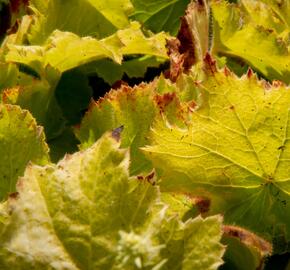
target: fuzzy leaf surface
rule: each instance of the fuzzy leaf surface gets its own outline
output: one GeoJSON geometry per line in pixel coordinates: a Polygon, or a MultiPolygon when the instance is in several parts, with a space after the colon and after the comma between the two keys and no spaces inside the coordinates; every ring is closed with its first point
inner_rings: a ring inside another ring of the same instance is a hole
{"type": "Polygon", "coordinates": [[[66,157],[56,165],[51,164],[44,167],[29,165],[24,176],[17,184],[18,196],[10,197],[7,203],[0,206],[0,240],[0,263],[1,269],[143,269],[172,269],[173,264],[177,269],[189,269],[193,266],[197,269],[216,269],[222,262],[221,258],[224,252],[224,247],[220,244],[222,219],[219,215],[205,219],[201,218],[191,219],[184,223],[175,216],[171,217],[167,215],[165,205],[160,202],[158,188],[147,181],[142,181],[129,177],[128,173],[129,157],[127,150],[119,149],[119,145],[108,133],[90,148],[66,157]],[[206,251],[209,256],[201,256],[206,251]]]}

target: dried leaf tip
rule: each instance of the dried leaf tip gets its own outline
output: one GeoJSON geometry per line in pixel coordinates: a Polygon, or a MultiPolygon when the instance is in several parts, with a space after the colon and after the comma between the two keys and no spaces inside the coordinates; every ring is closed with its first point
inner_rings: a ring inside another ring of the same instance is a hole
{"type": "Polygon", "coordinates": [[[206,213],[209,212],[211,204],[211,200],[208,198],[200,196],[197,196],[193,198],[193,202],[195,206],[196,206],[198,210],[201,215],[206,213]]]}
{"type": "Polygon", "coordinates": [[[227,76],[233,75],[232,74],[229,68],[225,66],[224,69],[224,74],[227,76]]]}
{"type": "Polygon", "coordinates": [[[250,79],[253,75],[254,74],[252,69],[250,67],[247,71],[247,77],[250,79]]]}
{"type": "Polygon", "coordinates": [[[275,80],[272,82],[272,86],[276,88],[278,88],[286,85],[281,81],[277,80],[275,80]]]}
{"type": "Polygon", "coordinates": [[[218,70],[217,69],[216,60],[208,53],[207,52],[204,58],[204,68],[206,72],[208,72],[213,73],[211,74],[217,73],[218,70]]]}

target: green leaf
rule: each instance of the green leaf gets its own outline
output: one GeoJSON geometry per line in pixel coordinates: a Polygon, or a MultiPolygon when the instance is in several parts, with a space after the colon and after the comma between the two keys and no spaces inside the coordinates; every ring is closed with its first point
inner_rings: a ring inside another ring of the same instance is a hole
{"type": "Polygon", "coordinates": [[[72,154],[78,151],[78,146],[79,142],[76,138],[71,128],[67,127],[63,131],[60,135],[53,139],[48,142],[50,150],[50,157],[52,162],[57,162],[67,154],[72,154]]]}
{"type": "Polygon", "coordinates": [[[21,63],[29,66],[40,74],[45,67],[49,65],[63,72],[68,70],[90,62],[106,58],[110,59],[117,63],[121,63],[123,55],[144,54],[165,58],[166,60],[167,56],[165,45],[167,36],[165,33],[161,33],[147,37],[143,34],[138,23],[134,22],[126,29],[117,31],[115,34],[105,39],[100,40],[90,37],[81,37],[69,32],[62,32],[58,30],[54,31],[47,41],[44,46],[24,46],[9,44],[6,56],[6,61],[21,63]]]}
{"type": "Polygon", "coordinates": [[[18,70],[16,66],[17,65],[2,63],[0,61],[0,71],[1,75],[0,80],[0,92],[5,88],[12,87],[16,83],[17,79],[18,70]]]}
{"type": "Polygon", "coordinates": [[[0,164],[0,201],[7,197],[8,193],[15,191],[15,185],[18,177],[22,175],[28,162],[32,161],[32,162],[42,165],[48,162],[48,148],[45,142],[45,137],[42,128],[36,125],[36,122],[28,111],[21,110],[18,106],[6,105],[0,104],[0,157],[1,155],[0,164]]]}
{"type": "Polygon", "coordinates": [[[289,20],[290,11],[284,0],[282,5],[275,1],[242,0],[240,4],[230,4],[225,1],[213,1],[211,6],[214,20],[214,45],[211,53],[215,54],[242,59],[252,67],[258,71],[269,80],[279,79],[289,84],[290,66],[289,44],[288,37],[290,32],[288,20],[289,20]]]}
{"type": "Polygon", "coordinates": [[[286,240],[290,232],[290,226],[288,217],[290,213],[289,198],[290,192],[289,165],[290,149],[289,118],[290,94],[289,89],[281,84],[269,85],[263,81],[258,81],[251,71],[242,78],[238,78],[227,70],[218,72],[212,61],[207,58],[206,67],[207,78],[200,86],[203,103],[191,114],[191,120],[187,128],[180,128],[161,119],[155,124],[150,137],[150,145],[143,149],[156,168],[163,170],[163,187],[170,190],[192,192],[198,187],[203,188],[203,192],[215,200],[213,211],[222,211],[225,215],[226,222],[234,222],[245,226],[259,232],[266,234],[268,238],[274,237],[273,234],[276,229],[286,240]]]}
{"type": "Polygon", "coordinates": [[[121,134],[121,147],[130,147],[131,159],[130,173],[135,174],[149,172],[152,168],[151,164],[139,149],[141,147],[146,145],[147,141],[147,136],[155,117],[161,113],[166,114],[171,121],[183,123],[183,114],[193,106],[192,102],[192,98],[197,96],[193,82],[190,77],[184,76],[177,81],[178,89],[177,93],[172,92],[172,84],[167,80],[162,77],[154,82],[149,84],[142,84],[133,88],[125,86],[116,91],[112,90],[103,98],[96,102],[92,102],[88,112],[82,121],[80,129],[76,129],[77,138],[82,142],[81,149],[89,147],[107,131],[123,126],[124,130],[121,134]]]}
{"type": "Polygon", "coordinates": [[[0,223],[0,265],[2,269],[80,269],[172,269],[172,265],[176,265],[176,269],[190,269],[192,265],[197,269],[216,269],[222,262],[221,258],[224,252],[224,247],[220,244],[221,234],[221,216],[216,216],[205,219],[200,217],[183,223],[175,217],[167,216],[165,205],[160,202],[158,188],[147,181],[143,181],[128,177],[129,154],[127,150],[119,150],[119,145],[108,133],[89,149],[66,157],[56,165],[51,164],[44,167],[29,165],[26,170],[24,177],[18,181],[18,195],[9,198],[7,205],[1,205],[0,211],[2,223],[0,223]],[[8,215],[6,208],[12,209],[8,215]],[[202,256],[206,251],[208,256],[202,256]]]}
{"type": "Polygon", "coordinates": [[[116,0],[101,1],[95,0],[79,0],[63,1],[51,0],[47,1],[39,0],[32,0],[32,8],[34,12],[34,23],[29,32],[29,40],[31,44],[38,45],[42,45],[54,30],[67,31],[82,37],[87,36],[93,36],[98,39],[106,37],[113,34],[116,30],[125,28],[129,26],[128,16],[131,12],[133,7],[129,0],[124,0],[120,1],[116,0]]]}
{"type": "Polygon", "coordinates": [[[228,247],[224,256],[225,264],[221,266],[221,270],[228,270],[232,269],[243,270],[255,270],[259,268],[264,269],[265,261],[266,258],[271,255],[272,251],[272,246],[268,242],[254,234],[242,228],[234,226],[223,225],[223,229],[224,233],[223,239],[223,243],[228,247]]]}
{"type": "Polygon", "coordinates": [[[84,74],[78,70],[70,70],[70,71],[63,73],[61,78],[57,85],[55,92],[56,99],[62,110],[63,114],[67,120],[68,124],[72,125],[80,123],[83,113],[87,108],[90,102],[92,95],[92,90],[89,84],[88,78],[84,74]]]}
{"type": "Polygon", "coordinates": [[[77,129],[77,136],[82,144],[82,148],[86,148],[91,145],[103,135],[107,131],[123,126],[125,130],[121,133],[122,141],[122,147],[132,146],[130,150],[132,159],[131,168],[133,174],[151,170],[150,164],[139,150],[139,146],[145,145],[146,137],[156,111],[155,105],[153,99],[153,94],[149,86],[143,86],[135,89],[124,86],[124,87],[117,91],[112,91],[103,99],[96,103],[94,101],[91,105],[88,112],[83,120],[79,132],[77,129]]]}
{"type": "MultiPolygon", "coordinates": [[[[74,84],[66,79],[67,75],[62,73],[73,69],[90,62],[94,62],[99,59],[106,60],[110,57],[116,64],[120,63],[123,55],[127,55],[144,54],[153,57],[160,57],[165,60],[167,57],[165,45],[167,35],[163,33],[147,37],[142,32],[138,23],[132,23],[129,29],[120,30],[113,35],[100,41],[90,37],[81,38],[73,33],[56,31],[52,34],[47,42],[44,46],[33,46],[15,45],[13,43],[7,43],[6,61],[17,63],[29,68],[36,73],[37,79],[24,86],[20,83],[20,88],[13,92],[11,98],[11,90],[7,91],[5,102],[19,105],[31,111],[38,122],[44,126],[48,140],[53,139],[60,135],[64,127],[68,123],[78,123],[80,119],[80,115],[82,110],[87,108],[88,100],[91,94],[87,85],[83,83],[74,84]],[[80,96],[84,96],[83,100],[79,98],[80,96]],[[54,99],[56,94],[58,100],[54,99]],[[72,101],[67,104],[67,100],[72,101]],[[67,97],[65,101],[63,97],[67,97]]],[[[122,68],[130,73],[134,74],[130,69],[138,66],[138,61],[134,62],[129,61],[122,68]]],[[[109,66],[107,71],[100,74],[115,73],[109,66]]],[[[144,71],[147,67],[145,66],[140,72],[144,71]]],[[[152,65],[148,61],[147,65],[152,65]]]]}
{"type": "Polygon", "coordinates": [[[117,62],[121,61],[121,55],[117,52],[112,52],[110,47],[95,39],[89,37],[81,38],[73,33],[56,31],[53,32],[45,46],[32,46],[8,45],[9,50],[6,56],[6,61],[14,62],[28,65],[40,74],[42,73],[42,69],[49,65],[57,69],[62,72],[71,69],[88,62],[89,61],[93,61],[102,58],[111,58],[117,62]]]}
{"type": "Polygon", "coordinates": [[[36,119],[38,124],[44,126],[47,139],[49,140],[58,136],[62,131],[65,125],[65,119],[55,97],[55,89],[58,82],[60,76],[59,72],[49,67],[48,67],[42,72],[44,79],[30,78],[28,83],[22,81],[19,86],[5,90],[2,95],[2,99],[4,103],[18,105],[24,109],[29,110],[36,119]]]}
{"type": "Polygon", "coordinates": [[[170,220],[166,225],[165,223],[162,227],[161,237],[167,244],[165,248],[160,251],[163,257],[168,258],[168,262],[162,269],[166,270],[175,269],[180,269],[184,270],[197,269],[201,270],[206,269],[210,270],[217,269],[222,263],[221,257],[223,253],[223,247],[217,242],[221,239],[219,233],[221,229],[220,224],[221,220],[219,216],[215,216],[204,219],[199,216],[194,219],[190,219],[186,222],[182,224],[178,224],[175,220],[170,220]],[[207,256],[204,255],[206,251],[207,256]]]}
{"type": "Polygon", "coordinates": [[[141,22],[146,28],[151,30],[156,33],[163,31],[169,32],[170,34],[175,35],[179,29],[180,23],[180,18],[184,13],[186,7],[190,1],[186,0],[181,1],[179,0],[172,0],[168,1],[162,0],[151,0],[147,1],[141,0],[131,0],[134,7],[134,12],[130,17],[141,22]]]}
{"type": "Polygon", "coordinates": [[[148,55],[143,56],[123,61],[122,64],[119,64],[107,59],[100,60],[81,67],[85,74],[98,74],[98,76],[104,79],[108,84],[113,85],[117,81],[122,79],[123,75],[126,74],[130,78],[143,78],[148,68],[151,67],[158,67],[165,62],[165,59],[148,55]]]}

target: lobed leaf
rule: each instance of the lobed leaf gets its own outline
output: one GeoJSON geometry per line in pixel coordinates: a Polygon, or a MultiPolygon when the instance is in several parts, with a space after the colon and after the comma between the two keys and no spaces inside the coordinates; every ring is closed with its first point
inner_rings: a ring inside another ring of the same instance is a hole
{"type": "Polygon", "coordinates": [[[183,223],[176,218],[166,215],[166,207],[160,202],[158,188],[147,181],[141,181],[134,178],[129,178],[128,172],[129,158],[128,151],[119,149],[119,145],[108,133],[90,148],[66,157],[56,165],[51,164],[44,167],[30,165],[26,170],[24,177],[20,179],[17,185],[18,195],[9,198],[7,205],[1,205],[0,212],[2,222],[0,228],[0,263],[1,269],[115,269],[173,269],[189,269],[193,266],[197,269],[216,269],[222,262],[221,258],[224,252],[224,247],[219,243],[221,238],[221,216],[216,216],[205,219],[199,217],[183,223]],[[201,256],[205,250],[209,256],[201,256]],[[9,213],[4,209],[10,209],[9,213]]]}
{"type": "Polygon", "coordinates": [[[215,65],[207,58],[206,66],[207,79],[200,85],[203,102],[199,108],[192,113],[191,120],[186,128],[180,128],[162,120],[156,121],[150,136],[150,144],[143,149],[147,156],[153,163],[155,168],[162,169],[163,187],[170,190],[195,191],[204,188],[208,197],[215,193],[219,198],[214,205],[216,211],[224,211],[226,222],[233,222],[273,237],[273,233],[277,228],[284,237],[288,239],[290,225],[287,217],[290,213],[289,200],[289,166],[290,162],[289,155],[289,108],[290,90],[279,82],[271,86],[253,76],[251,71],[242,78],[238,78],[227,70],[224,72],[216,70],[215,65]]]}

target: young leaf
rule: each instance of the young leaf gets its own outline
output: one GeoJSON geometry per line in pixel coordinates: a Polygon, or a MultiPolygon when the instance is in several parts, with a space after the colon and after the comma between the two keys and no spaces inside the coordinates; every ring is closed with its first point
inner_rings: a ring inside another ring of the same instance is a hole
{"type": "Polygon", "coordinates": [[[196,269],[216,269],[222,262],[221,258],[224,252],[224,247],[219,243],[221,238],[221,216],[216,216],[205,219],[199,217],[183,223],[175,217],[166,216],[166,207],[160,202],[158,188],[147,181],[141,181],[128,176],[129,155],[127,150],[120,150],[119,145],[108,133],[89,149],[66,157],[56,165],[51,164],[44,167],[29,165],[24,176],[17,184],[18,195],[9,198],[7,205],[1,205],[0,212],[0,230],[0,263],[1,269],[65,269],[162,269],[172,269],[172,265],[177,269],[190,269],[194,265],[196,269]],[[202,256],[206,250],[208,256],[202,256]],[[6,209],[10,209],[9,214],[6,209]]]}

